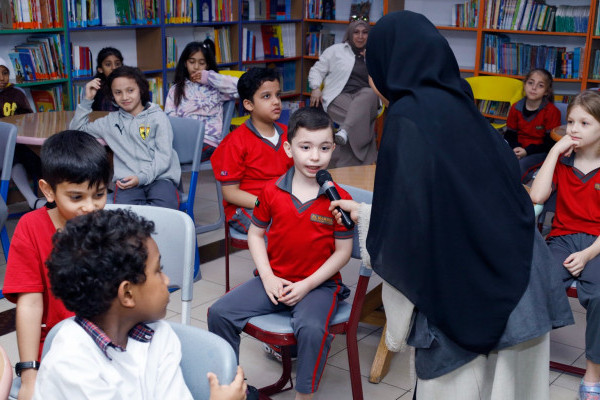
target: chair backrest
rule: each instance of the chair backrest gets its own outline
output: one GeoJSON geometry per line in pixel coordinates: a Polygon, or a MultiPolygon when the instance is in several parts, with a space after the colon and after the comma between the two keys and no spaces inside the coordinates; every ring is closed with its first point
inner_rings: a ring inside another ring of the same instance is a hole
{"type": "Polygon", "coordinates": [[[512,78],[497,76],[478,76],[465,78],[473,90],[473,94],[476,100],[486,100],[508,102],[512,105],[523,97],[523,82],[519,80],[512,78]]]}
{"type": "Polygon", "coordinates": [[[36,113],[37,111],[36,107],[31,95],[30,91],[27,91],[19,87],[15,86],[15,90],[16,89],[23,93],[26,98],[33,113],[36,113]]]}
{"type": "Polygon", "coordinates": [[[218,378],[220,384],[230,384],[235,377],[237,370],[237,359],[231,346],[222,338],[208,331],[196,327],[169,322],[181,342],[182,353],[181,366],[184,380],[194,399],[208,399],[210,395],[210,389],[206,374],[212,371],[218,378]]]}
{"type": "Polygon", "coordinates": [[[0,194],[5,201],[7,200],[8,190],[8,183],[10,179],[17,135],[17,127],[12,124],[0,122],[0,165],[3,167],[0,175],[0,179],[2,182],[0,186],[0,194]]]}
{"type": "Polygon", "coordinates": [[[221,135],[221,141],[230,131],[231,127],[231,123],[235,109],[235,105],[236,101],[234,100],[229,100],[223,103],[223,123],[221,135]]]}
{"type": "Polygon", "coordinates": [[[177,154],[180,162],[183,166],[187,166],[187,171],[199,171],[204,137],[204,123],[196,119],[175,117],[170,116],[169,118],[173,131],[173,148],[177,154]]]}
{"type": "Polygon", "coordinates": [[[161,261],[164,267],[164,272],[169,276],[171,288],[177,288],[181,290],[182,310],[182,324],[189,324],[193,286],[193,275],[194,269],[196,236],[194,223],[186,213],[180,211],[159,207],[141,205],[107,204],[104,209],[129,209],[141,216],[155,223],[155,233],[153,237],[157,244],[161,255],[161,261]]]}
{"type": "Polygon", "coordinates": [[[558,102],[560,103],[554,103],[556,107],[557,107],[561,114],[561,125],[565,125],[567,122],[567,111],[568,103],[558,102]]]}

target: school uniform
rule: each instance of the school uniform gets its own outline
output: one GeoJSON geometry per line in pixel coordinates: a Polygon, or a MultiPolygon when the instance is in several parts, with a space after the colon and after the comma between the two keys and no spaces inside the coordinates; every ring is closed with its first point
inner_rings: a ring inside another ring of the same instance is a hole
{"type": "MultiPolygon", "coordinates": [[[[320,379],[334,335],[328,332],[330,318],[336,313],[338,302],[348,297],[350,291],[341,281],[339,272],[310,292],[292,308],[282,303],[274,305],[267,296],[260,277],[256,277],[232,290],[210,307],[208,314],[208,325],[210,331],[219,335],[229,342],[239,356],[240,333],[250,317],[286,310],[292,313],[292,323],[298,343],[297,377],[296,390],[302,393],[311,393],[317,390],[320,379]]],[[[267,251],[271,268],[276,276],[295,282],[306,278],[319,269],[335,250],[335,239],[353,239],[353,232],[336,223],[329,209],[329,200],[321,188],[316,198],[302,204],[292,194],[293,167],[284,176],[267,184],[259,196],[251,222],[262,229],[270,228],[267,233],[268,245],[267,251]]],[[[344,200],[352,198],[343,189],[336,187],[344,200]]]]}

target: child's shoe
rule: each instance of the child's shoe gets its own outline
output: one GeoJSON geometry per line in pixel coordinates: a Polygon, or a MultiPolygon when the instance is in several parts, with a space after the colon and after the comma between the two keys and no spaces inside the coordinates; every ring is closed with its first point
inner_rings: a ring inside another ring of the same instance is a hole
{"type": "Polygon", "coordinates": [[[584,385],[583,379],[582,380],[579,387],[579,400],[600,400],[600,382],[590,386],[584,385]]]}
{"type": "Polygon", "coordinates": [[[259,392],[257,388],[253,386],[249,385],[247,385],[246,400],[259,400],[260,398],[259,392]]]}
{"type": "MultiPolygon", "coordinates": [[[[263,350],[269,355],[281,362],[282,360],[281,350],[280,346],[271,345],[264,343],[263,344],[263,350]]],[[[291,358],[292,360],[296,360],[297,356],[297,347],[295,344],[291,349],[291,358]]]]}
{"type": "Polygon", "coordinates": [[[348,140],[348,136],[347,132],[343,129],[341,129],[337,131],[334,136],[334,142],[339,145],[344,145],[346,144],[348,140]]]}

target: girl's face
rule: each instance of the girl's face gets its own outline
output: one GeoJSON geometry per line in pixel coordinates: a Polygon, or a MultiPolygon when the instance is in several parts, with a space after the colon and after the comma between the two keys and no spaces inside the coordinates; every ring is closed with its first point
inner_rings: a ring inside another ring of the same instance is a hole
{"type": "Polygon", "coordinates": [[[195,77],[202,71],[207,69],[207,65],[206,60],[204,55],[202,51],[198,51],[191,54],[189,58],[186,61],[186,65],[189,76],[191,81],[196,81],[195,77]]]}
{"type": "Polygon", "coordinates": [[[141,112],[144,107],[141,102],[141,97],[139,87],[134,79],[126,77],[118,77],[113,80],[111,88],[114,99],[118,106],[122,108],[125,111],[135,116],[141,112]]]}
{"type": "Polygon", "coordinates": [[[105,77],[108,77],[113,70],[121,66],[122,66],[122,62],[119,58],[114,55],[109,55],[102,61],[100,66],[98,68],[98,73],[104,74],[105,77]]]}
{"type": "Polygon", "coordinates": [[[527,80],[524,85],[525,95],[528,100],[533,101],[537,101],[542,100],[543,97],[548,94],[549,89],[549,85],[545,77],[541,73],[535,72],[527,80]]]}
{"type": "Polygon", "coordinates": [[[368,30],[365,26],[359,25],[354,31],[352,35],[352,40],[354,44],[357,48],[362,49],[366,44],[368,36],[368,30]]]}
{"type": "Polygon", "coordinates": [[[600,143],[600,122],[598,121],[581,106],[573,106],[567,118],[567,134],[569,135],[575,140],[579,141],[579,145],[575,149],[593,146],[599,147],[600,143]]]}

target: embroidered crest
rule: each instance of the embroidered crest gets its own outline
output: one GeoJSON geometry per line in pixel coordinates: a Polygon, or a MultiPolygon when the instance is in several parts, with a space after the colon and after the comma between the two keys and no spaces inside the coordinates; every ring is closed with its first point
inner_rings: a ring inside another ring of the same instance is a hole
{"type": "Polygon", "coordinates": [[[139,128],[140,138],[141,136],[142,140],[146,140],[150,132],[150,126],[142,125],[139,128]]]}
{"type": "Polygon", "coordinates": [[[332,217],[328,217],[316,214],[312,213],[314,214],[311,214],[310,219],[311,221],[327,225],[333,225],[333,219],[332,217]]]}
{"type": "Polygon", "coordinates": [[[535,127],[537,128],[535,129],[540,130],[545,130],[545,127],[543,125],[539,125],[535,127]]]}
{"type": "Polygon", "coordinates": [[[594,186],[596,190],[600,190],[600,183],[596,183],[594,186]]]}
{"type": "Polygon", "coordinates": [[[222,176],[228,176],[228,172],[226,171],[221,171],[220,174],[222,176]]]}

